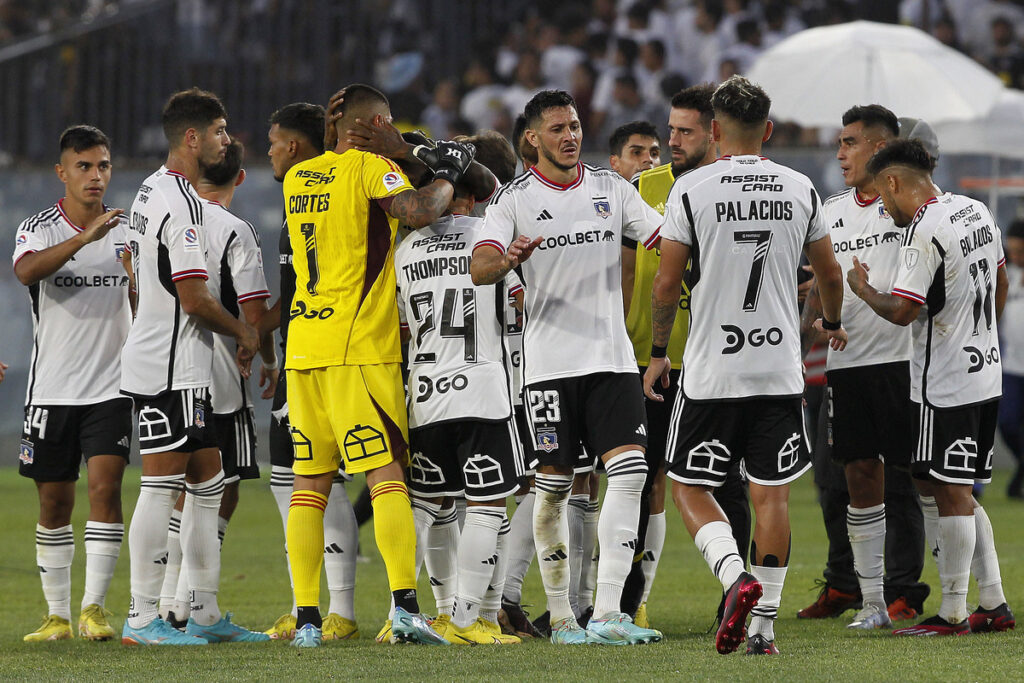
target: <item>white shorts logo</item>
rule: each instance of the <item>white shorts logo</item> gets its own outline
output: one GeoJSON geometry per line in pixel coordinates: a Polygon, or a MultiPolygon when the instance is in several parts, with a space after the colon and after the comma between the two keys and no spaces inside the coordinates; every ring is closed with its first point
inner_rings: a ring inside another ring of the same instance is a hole
{"type": "Polygon", "coordinates": [[[169,438],[172,436],[169,419],[163,412],[158,409],[150,407],[146,407],[140,411],[138,420],[139,422],[140,442],[152,440],[169,438]]]}
{"type": "Polygon", "coordinates": [[[696,472],[704,472],[724,476],[728,471],[731,460],[731,451],[717,439],[712,440],[700,443],[689,451],[687,459],[687,469],[696,472]]]}
{"type": "Polygon", "coordinates": [[[958,439],[947,448],[944,453],[944,468],[949,471],[968,472],[974,472],[977,455],[978,445],[974,439],[968,437],[963,439],[958,439]]]}
{"type": "Polygon", "coordinates": [[[800,451],[802,436],[798,433],[793,433],[782,446],[778,453],[778,472],[782,473],[796,466],[799,461],[800,451]]]}
{"type": "Polygon", "coordinates": [[[474,454],[468,458],[463,469],[466,487],[480,489],[505,483],[499,463],[493,457],[483,454],[474,454]]]}
{"type": "Polygon", "coordinates": [[[420,452],[414,452],[410,464],[410,481],[424,485],[436,485],[445,483],[445,478],[441,469],[420,452]]]}

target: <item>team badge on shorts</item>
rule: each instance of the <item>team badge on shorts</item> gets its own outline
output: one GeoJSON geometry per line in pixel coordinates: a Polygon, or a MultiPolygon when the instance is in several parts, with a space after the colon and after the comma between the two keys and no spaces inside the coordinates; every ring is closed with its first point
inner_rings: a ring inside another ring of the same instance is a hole
{"type": "Polygon", "coordinates": [[[29,465],[33,463],[34,459],[34,444],[31,442],[23,439],[20,444],[19,455],[19,460],[22,464],[29,465]]]}
{"type": "Polygon", "coordinates": [[[612,215],[610,203],[606,198],[600,197],[594,197],[594,206],[596,214],[603,219],[607,219],[612,215]]]}
{"type": "Polygon", "coordinates": [[[346,435],[343,443],[348,461],[353,461],[385,453],[389,451],[384,436],[380,431],[371,426],[365,426],[357,424],[354,428],[350,429],[346,435]]]}
{"type": "Polygon", "coordinates": [[[197,402],[194,407],[193,416],[193,425],[198,428],[205,428],[205,410],[202,402],[197,402]]]}
{"type": "Polygon", "coordinates": [[[536,449],[541,450],[547,453],[550,453],[558,448],[558,442],[556,430],[553,428],[541,428],[537,430],[536,445],[536,449]]]}

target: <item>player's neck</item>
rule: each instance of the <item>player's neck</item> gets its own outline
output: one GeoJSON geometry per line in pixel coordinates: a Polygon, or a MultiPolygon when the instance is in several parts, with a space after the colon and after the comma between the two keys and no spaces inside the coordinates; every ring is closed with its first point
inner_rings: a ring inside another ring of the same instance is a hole
{"type": "Polygon", "coordinates": [[[200,172],[198,160],[191,155],[175,149],[169,151],[165,166],[167,168],[183,175],[194,187],[198,185],[200,177],[200,172]]]}
{"type": "Polygon", "coordinates": [[[739,140],[726,140],[724,139],[719,142],[719,157],[738,156],[761,156],[762,145],[760,141],[756,143],[739,140]]]}
{"type": "Polygon", "coordinates": [[[938,196],[941,192],[932,182],[921,182],[916,184],[909,188],[908,197],[916,206],[915,213],[925,204],[938,196]]]}
{"type": "Polygon", "coordinates": [[[857,195],[863,202],[869,202],[874,200],[878,195],[878,193],[875,189],[874,183],[869,183],[859,186],[855,186],[854,188],[857,195]]]}
{"type": "Polygon", "coordinates": [[[61,202],[61,207],[68,219],[75,225],[80,227],[84,227],[95,218],[104,213],[104,208],[102,200],[92,203],[86,204],[79,201],[68,195],[65,195],[61,202]]]}
{"type": "Polygon", "coordinates": [[[542,154],[534,168],[545,178],[556,183],[563,185],[569,185],[576,181],[579,176],[579,163],[568,169],[562,168],[553,164],[545,157],[542,154]]]}
{"type": "Polygon", "coordinates": [[[197,188],[197,193],[204,199],[215,202],[221,205],[225,208],[229,208],[233,198],[235,186],[226,187],[215,187],[201,183],[197,188]]]}

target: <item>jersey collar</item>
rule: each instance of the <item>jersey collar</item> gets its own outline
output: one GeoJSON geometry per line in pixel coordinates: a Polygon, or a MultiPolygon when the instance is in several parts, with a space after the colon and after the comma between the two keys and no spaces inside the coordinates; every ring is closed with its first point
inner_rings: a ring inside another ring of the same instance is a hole
{"type": "Polygon", "coordinates": [[[548,179],[538,170],[536,166],[531,166],[529,170],[542,184],[558,191],[567,191],[579,186],[582,182],[584,174],[584,167],[582,162],[577,162],[577,178],[572,182],[568,184],[564,184],[548,179]]]}
{"type": "Polygon", "coordinates": [[[854,188],[854,199],[856,204],[861,207],[866,207],[871,205],[879,200],[880,194],[869,200],[863,199],[856,188],[854,188]]]}
{"type": "Polygon", "coordinates": [[[750,154],[752,155],[725,155],[718,158],[714,161],[726,160],[730,160],[735,157],[744,156],[755,156],[761,160],[768,160],[768,158],[763,156],[750,154]]]}
{"type": "Polygon", "coordinates": [[[939,198],[940,197],[936,196],[923,203],[917,210],[915,213],[913,220],[916,221],[923,212],[925,211],[927,206],[934,204],[938,202],[939,198]]]}

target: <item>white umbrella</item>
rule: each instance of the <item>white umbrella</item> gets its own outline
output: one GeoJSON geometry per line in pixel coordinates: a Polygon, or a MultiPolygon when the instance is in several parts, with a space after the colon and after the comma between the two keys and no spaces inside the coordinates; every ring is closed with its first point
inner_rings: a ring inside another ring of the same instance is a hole
{"type": "Polygon", "coordinates": [[[995,105],[985,116],[965,121],[950,121],[943,123],[937,123],[932,126],[938,138],[940,152],[944,154],[980,154],[1008,158],[1024,159],[1024,91],[1013,89],[1005,89],[999,96],[995,105]]]}
{"type": "Polygon", "coordinates": [[[766,90],[773,102],[772,115],[775,120],[794,122],[806,126],[839,126],[843,112],[857,104],[880,103],[900,115],[922,118],[933,124],[943,121],[972,119],[985,115],[993,106],[1004,87],[999,79],[974,61],[916,28],[862,21],[811,29],[797,33],[766,51],[757,59],[747,76],[766,90]]]}

